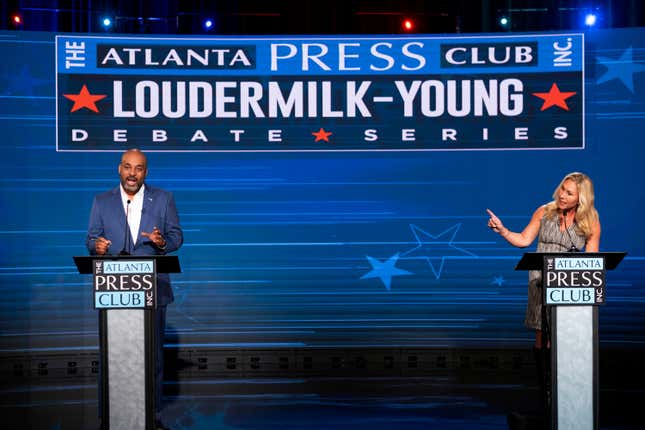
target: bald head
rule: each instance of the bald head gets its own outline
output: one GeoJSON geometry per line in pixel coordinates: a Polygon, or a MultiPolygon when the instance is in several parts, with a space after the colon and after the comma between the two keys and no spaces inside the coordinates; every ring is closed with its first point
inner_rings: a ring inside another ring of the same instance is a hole
{"type": "Polygon", "coordinates": [[[133,157],[139,160],[142,160],[144,165],[147,167],[147,159],[144,153],[140,150],[136,148],[131,149],[127,150],[122,154],[121,161],[122,165],[124,161],[124,160],[129,159],[129,160],[133,159],[133,157]]]}
{"type": "Polygon", "coordinates": [[[118,170],[122,187],[128,195],[133,196],[139,191],[144,182],[147,175],[147,160],[145,155],[139,149],[130,149],[123,153],[118,170]]]}

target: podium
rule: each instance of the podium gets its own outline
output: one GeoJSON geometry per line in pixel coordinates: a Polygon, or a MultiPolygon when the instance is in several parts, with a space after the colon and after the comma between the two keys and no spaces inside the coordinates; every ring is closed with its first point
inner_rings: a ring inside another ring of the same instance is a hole
{"type": "Polygon", "coordinates": [[[99,380],[99,416],[102,430],[151,430],[155,428],[156,392],[155,373],[156,354],[155,321],[157,273],[180,273],[178,256],[152,256],[138,255],[116,256],[105,255],[101,256],[73,256],[79,274],[93,274],[94,306],[99,312],[100,373],[99,380]]]}
{"type": "MultiPolygon", "coordinates": [[[[550,335],[551,341],[551,372],[552,401],[549,406],[550,418],[550,429],[585,430],[590,429],[599,430],[598,408],[598,306],[605,303],[606,270],[614,270],[625,256],[625,252],[591,253],[540,253],[536,252],[524,254],[514,270],[542,270],[543,303],[551,317],[550,335]]],[[[543,312],[543,327],[548,327],[546,323],[546,312],[543,312]]]]}

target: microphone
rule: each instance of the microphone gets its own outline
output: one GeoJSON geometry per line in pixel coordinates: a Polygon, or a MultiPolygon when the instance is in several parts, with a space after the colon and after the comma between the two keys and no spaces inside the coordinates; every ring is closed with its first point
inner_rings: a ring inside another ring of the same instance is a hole
{"type": "Polygon", "coordinates": [[[128,251],[129,238],[130,236],[128,220],[129,212],[129,206],[132,200],[128,199],[126,203],[125,220],[125,228],[124,243],[123,248],[120,252],[119,255],[131,255],[128,251]]]}
{"type": "MultiPolygon", "coordinates": [[[[568,252],[580,252],[580,250],[576,247],[572,237],[567,227],[566,222],[566,217],[569,211],[570,210],[566,209],[564,211],[563,209],[563,214],[564,228],[569,238],[571,245],[567,251],[568,252]]],[[[575,219],[574,222],[575,224],[575,219]]]]}

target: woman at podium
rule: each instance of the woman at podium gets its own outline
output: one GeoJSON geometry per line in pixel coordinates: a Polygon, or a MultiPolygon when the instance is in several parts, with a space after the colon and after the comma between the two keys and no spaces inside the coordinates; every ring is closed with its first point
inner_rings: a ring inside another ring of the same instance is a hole
{"type": "MultiPolygon", "coordinates": [[[[598,213],[594,205],[594,193],[592,180],[584,173],[575,172],[565,175],[553,193],[553,200],[537,208],[527,226],[520,232],[514,232],[505,227],[502,221],[491,210],[487,209],[489,215],[488,226],[512,245],[521,248],[528,247],[538,237],[537,252],[598,252],[601,229],[598,213]]],[[[549,328],[549,316],[543,306],[541,271],[529,271],[528,298],[525,321],[525,325],[536,332],[534,349],[538,371],[542,378],[546,397],[550,397],[548,386],[550,380],[549,373],[549,363],[547,350],[551,346],[548,338],[549,328]]]]}

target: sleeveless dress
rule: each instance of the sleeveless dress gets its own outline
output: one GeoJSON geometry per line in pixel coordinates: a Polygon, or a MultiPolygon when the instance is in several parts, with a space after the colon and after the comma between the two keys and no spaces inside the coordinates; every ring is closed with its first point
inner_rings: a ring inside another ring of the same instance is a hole
{"type": "MultiPolygon", "coordinates": [[[[575,222],[566,229],[569,231],[561,231],[559,223],[558,217],[550,218],[542,217],[538,237],[537,252],[566,252],[571,248],[572,244],[579,250],[583,249],[586,243],[586,239],[583,233],[577,229],[575,222]]],[[[541,271],[529,271],[528,298],[525,321],[524,322],[525,326],[532,329],[542,330],[542,307],[543,301],[541,284],[542,282],[542,275],[541,271]]]]}

